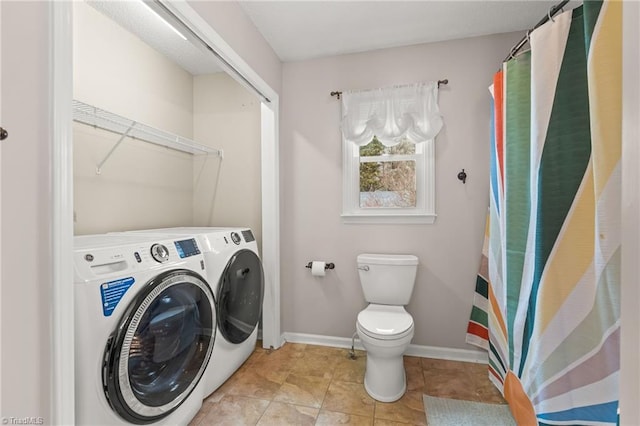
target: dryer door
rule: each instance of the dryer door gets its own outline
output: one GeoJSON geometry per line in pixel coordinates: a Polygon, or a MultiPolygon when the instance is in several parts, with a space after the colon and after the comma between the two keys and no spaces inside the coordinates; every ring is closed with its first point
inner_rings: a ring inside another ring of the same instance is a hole
{"type": "Polygon", "coordinates": [[[128,307],[107,344],[103,365],[103,387],[110,405],[124,420],[136,424],[147,424],[158,420],[170,414],[189,396],[202,376],[210,357],[214,342],[216,323],[215,300],[211,290],[205,280],[195,272],[181,269],[162,273],[148,283],[128,307]]]}
{"type": "Polygon", "coordinates": [[[242,249],[233,255],[223,271],[218,291],[218,327],[223,336],[227,341],[237,344],[246,340],[256,328],[261,315],[264,292],[264,279],[261,261],[252,250],[242,249]]]}

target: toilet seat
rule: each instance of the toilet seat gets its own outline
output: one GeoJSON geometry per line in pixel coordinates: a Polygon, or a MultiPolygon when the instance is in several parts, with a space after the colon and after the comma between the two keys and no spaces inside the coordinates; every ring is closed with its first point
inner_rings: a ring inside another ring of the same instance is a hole
{"type": "Polygon", "coordinates": [[[357,315],[357,324],[362,332],[373,339],[384,340],[393,340],[400,339],[412,333],[414,324],[412,316],[401,306],[383,305],[371,304],[357,315]]]}

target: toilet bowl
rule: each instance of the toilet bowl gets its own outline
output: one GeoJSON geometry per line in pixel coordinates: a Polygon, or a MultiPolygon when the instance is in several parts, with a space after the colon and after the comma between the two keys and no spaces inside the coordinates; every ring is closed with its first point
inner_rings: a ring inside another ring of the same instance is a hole
{"type": "Polygon", "coordinates": [[[367,254],[362,254],[357,257],[359,275],[365,298],[369,305],[357,315],[356,331],[367,353],[366,367],[364,383],[365,389],[372,398],[382,402],[391,402],[400,399],[406,391],[406,378],[403,360],[403,355],[414,336],[414,324],[412,316],[403,307],[409,303],[414,285],[417,269],[418,257],[411,255],[367,254]]]}
{"type": "Polygon", "coordinates": [[[392,402],[401,398],[406,391],[406,376],[403,361],[403,355],[412,340],[414,333],[414,326],[412,316],[406,312],[402,306],[395,306],[370,304],[367,308],[359,313],[356,327],[358,335],[367,353],[365,378],[364,383],[365,389],[372,398],[382,402],[392,402]]]}

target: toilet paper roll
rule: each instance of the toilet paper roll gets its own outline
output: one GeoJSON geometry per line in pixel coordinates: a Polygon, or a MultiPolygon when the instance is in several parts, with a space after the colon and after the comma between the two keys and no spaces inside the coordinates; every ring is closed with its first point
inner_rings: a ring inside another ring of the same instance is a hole
{"type": "Polygon", "coordinates": [[[325,267],[325,262],[321,261],[313,261],[312,263],[311,270],[312,276],[325,276],[326,272],[325,267]]]}

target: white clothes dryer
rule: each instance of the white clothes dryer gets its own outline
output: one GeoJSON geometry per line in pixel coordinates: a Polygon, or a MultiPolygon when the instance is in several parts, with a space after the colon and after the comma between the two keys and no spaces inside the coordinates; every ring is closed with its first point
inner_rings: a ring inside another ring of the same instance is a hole
{"type": "Polygon", "coordinates": [[[102,424],[119,425],[142,424],[165,425],[187,424],[196,415],[202,404],[204,383],[203,376],[212,353],[217,321],[215,298],[205,276],[206,268],[202,253],[195,238],[160,239],[156,236],[107,234],[74,237],[75,289],[75,389],[76,423],[81,424],[102,424]]]}
{"type": "Polygon", "coordinates": [[[195,238],[202,250],[208,273],[207,277],[213,288],[216,299],[218,329],[210,364],[205,375],[204,397],[208,396],[223,384],[247,359],[255,349],[258,333],[258,325],[261,317],[264,298],[264,274],[255,238],[250,228],[214,227],[181,227],[133,231],[131,233],[168,236],[178,236],[195,238]]]}

